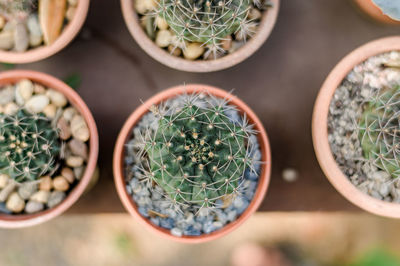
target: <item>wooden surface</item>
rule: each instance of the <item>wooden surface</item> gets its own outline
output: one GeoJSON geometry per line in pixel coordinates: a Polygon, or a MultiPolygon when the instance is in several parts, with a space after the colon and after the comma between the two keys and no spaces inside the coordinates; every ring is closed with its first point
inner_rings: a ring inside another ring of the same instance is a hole
{"type": "Polygon", "coordinates": [[[101,174],[98,184],[72,207],[69,213],[124,212],[123,208],[117,196],[112,177],[112,156],[114,143],[118,133],[128,115],[140,104],[140,99],[144,100],[161,90],[178,84],[189,83],[208,83],[234,92],[253,108],[263,122],[269,136],[272,148],[273,163],[272,180],[266,197],[259,211],[333,211],[358,210],[337,193],[323,175],[315,158],[311,138],[311,118],[314,101],[320,86],[331,69],[342,57],[355,48],[370,40],[400,33],[400,28],[377,25],[367,19],[357,12],[348,0],[282,0],[281,8],[276,27],[265,44],[257,53],[240,65],[221,72],[205,74],[194,74],[181,72],[170,69],[153,60],[141,50],[131,37],[123,21],[118,0],[92,0],[88,18],[80,35],[69,47],[51,58],[38,63],[17,67],[42,71],[63,78],[73,73],[82,75],[83,81],[78,91],[93,113],[98,126],[100,138],[100,152],[99,163],[101,174]],[[285,182],[281,176],[282,170],[291,166],[299,171],[299,179],[292,183],[285,182]]]}

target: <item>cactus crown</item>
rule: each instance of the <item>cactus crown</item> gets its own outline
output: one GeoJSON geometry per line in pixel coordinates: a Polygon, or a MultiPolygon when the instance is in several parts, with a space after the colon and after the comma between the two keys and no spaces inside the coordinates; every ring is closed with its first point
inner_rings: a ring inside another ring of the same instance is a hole
{"type": "Polygon", "coordinates": [[[359,137],[363,151],[364,157],[370,161],[374,166],[387,172],[394,178],[400,177],[400,86],[389,89],[384,89],[380,92],[368,102],[358,126],[359,137]]]}
{"type": "Polygon", "coordinates": [[[186,41],[204,43],[214,53],[221,50],[220,43],[227,36],[238,31],[243,31],[243,36],[247,36],[250,32],[252,22],[248,18],[248,14],[251,4],[250,0],[159,0],[156,14],[166,20],[170,27],[174,32],[176,36],[176,46],[184,47],[186,41]]]}
{"type": "Polygon", "coordinates": [[[238,121],[234,121],[226,115],[235,108],[227,104],[227,101],[198,94],[188,95],[186,100],[179,106],[166,111],[161,108],[152,107],[152,111],[158,118],[158,125],[156,130],[148,129],[143,139],[138,156],[144,158],[142,165],[146,179],[156,183],[166,192],[165,197],[170,199],[175,206],[191,206],[197,209],[222,207],[218,200],[222,201],[237,194],[243,180],[243,175],[246,169],[253,170],[253,142],[248,139],[256,132],[244,117],[238,121]]]}
{"type": "Polygon", "coordinates": [[[20,18],[22,19],[27,17],[35,6],[34,1],[35,0],[0,0],[0,14],[9,20],[17,19],[20,18]]]}
{"type": "Polygon", "coordinates": [[[22,182],[34,180],[47,173],[53,170],[56,161],[61,149],[57,129],[51,125],[51,121],[42,114],[31,114],[25,110],[21,109],[14,115],[6,115],[0,114],[0,173],[5,173],[18,182],[22,182]]]}

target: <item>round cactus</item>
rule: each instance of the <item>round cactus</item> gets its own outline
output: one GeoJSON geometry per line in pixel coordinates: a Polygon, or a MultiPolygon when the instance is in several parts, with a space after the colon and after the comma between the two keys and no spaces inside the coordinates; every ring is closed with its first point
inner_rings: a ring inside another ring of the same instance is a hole
{"type": "Polygon", "coordinates": [[[400,87],[396,87],[392,89],[386,89],[382,91],[368,103],[363,113],[362,118],[359,124],[359,137],[363,151],[364,157],[370,161],[374,166],[387,172],[395,178],[400,177],[400,87]]]}
{"type": "Polygon", "coordinates": [[[31,114],[24,110],[20,110],[14,115],[0,115],[0,173],[5,173],[18,182],[22,182],[34,180],[54,169],[54,165],[59,155],[61,146],[57,129],[51,126],[51,121],[41,114],[31,114]]]}
{"type": "Polygon", "coordinates": [[[163,112],[158,108],[153,107],[153,112],[159,117],[156,131],[149,129],[147,135],[143,140],[140,156],[144,158],[143,168],[146,169],[146,176],[161,187],[166,193],[166,197],[170,198],[175,205],[195,206],[199,208],[208,207],[218,207],[217,201],[226,199],[237,194],[242,181],[245,170],[252,167],[253,163],[250,155],[252,151],[250,137],[255,132],[245,119],[238,121],[233,121],[226,115],[230,108],[225,101],[202,101],[198,99],[200,95],[194,95],[180,107],[163,112]]]}

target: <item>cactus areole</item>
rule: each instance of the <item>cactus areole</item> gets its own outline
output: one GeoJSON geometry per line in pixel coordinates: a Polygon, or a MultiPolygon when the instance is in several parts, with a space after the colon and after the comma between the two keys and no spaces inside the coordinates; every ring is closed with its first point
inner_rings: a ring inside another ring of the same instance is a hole
{"type": "Polygon", "coordinates": [[[60,153],[61,146],[57,129],[51,125],[51,121],[42,114],[32,114],[25,110],[21,109],[14,115],[8,115],[0,114],[0,172],[8,175],[16,181],[21,182],[36,180],[41,176],[53,170],[60,153]]]}

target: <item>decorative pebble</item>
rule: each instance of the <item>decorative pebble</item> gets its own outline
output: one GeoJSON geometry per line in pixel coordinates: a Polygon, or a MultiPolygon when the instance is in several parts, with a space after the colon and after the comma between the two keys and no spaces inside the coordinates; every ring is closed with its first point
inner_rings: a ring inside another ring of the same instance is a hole
{"type": "Polygon", "coordinates": [[[43,191],[50,191],[52,188],[52,180],[50,176],[44,176],[39,179],[40,183],[39,181],[39,189],[43,191]]]}
{"type": "Polygon", "coordinates": [[[41,28],[37,14],[33,14],[29,16],[27,22],[27,26],[30,36],[33,36],[38,37],[42,39],[42,32],[41,28]]]}
{"type": "Polygon", "coordinates": [[[169,45],[168,48],[168,50],[172,55],[179,56],[181,55],[182,51],[179,47],[175,47],[174,45],[169,45]]]}
{"type": "Polygon", "coordinates": [[[135,9],[139,14],[145,14],[147,11],[152,10],[157,7],[157,2],[154,0],[136,0],[134,1],[135,9]]]}
{"type": "Polygon", "coordinates": [[[50,99],[53,104],[58,107],[63,107],[67,104],[67,100],[65,96],[61,93],[57,91],[49,89],[46,94],[50,99]]]}
{"type": "Polygon", "coordinates": [[[8,182],[8,183],[0,192],[0,202],[2,202],[6,201],[9,196],[14,190],[16,186],[16,183],[14,182],[8,182]]]}
{"type": "Polygon", "coordinates": [[[9,197],[6,203],[6,207],[10,210],[15,213],[19,213],[23,211],[25,207],[25,201],[19,196],[17,192],[13,192],[9,197]]]}
{"type": "Polygon", "coordinates": [[[68,122],[70,122],[77,112],[75,108],[72,107],[68,107],[64,109],[63,114],[63,118],[68,122]]]}
{"type": "Polygon", "coordinates": [[[50,195],[49,199],[47,204],[49,208],[52,208],[62,202],[66,196],[66,194],[64,192],[60,191],[53,191],[50,195]]]}
{"type": "Polygon", "coordinates": [[[51,192],[47,191],[39,190],[39,191],[33,194],[30,198],[30,200],[31,200],[43,203],[47,203],[49,199],[50,193],[51,192]]]}
{"type": "Polygon", "coordinates": [[[75,115],[71,121],[71,125],[70,126],[73,137],[84,142],[85,142],[89,139],[90,135],[89,130],[85,121],[83,117],[79,115],[75,115]]]}
{"type": "Polygon", "coordinates": [[[79,0],[68,0],[68,4],[71,6],[77,6],[79,0]]]}
{"type": "Polygon", "coordinates": [[[68,146],[74,156],[75,155],[80,156],[86,160],[88,157],[88,150],[87,145],[83,142],[77,139],[73,138],[72,140],[68,142],[68,146]]]}
{"type": "Polygon", "coordinates": [[[28,202],[25,207],[25,212],[29,214],[35,213],[40,211],[44,209],[44,204],[40,202],[32,201],[33,200],[29,201],[28,202]]]}
{"type": "Polygon", "coordinates": [[[83,175],[85,168],[83,167],[76,167],[72,170],[74,171],[74,175],[76,178],[76,179],[80,180],[83,175]]]}
{"type": "Polygon", "coordinates": [[[6,105],[5,105],[4,109],[4,113],[8,115],[14,115],[19,109],[18,105],[13,102],[11,102],[6,105]]]}
{"type": "Polygon", "coordinates": [[[38,190],[38,186],[36,182],[24,182],[18,189],[18,193],[21,198],[25,200],[30,198],[32,194],[38,190]]]}
{"type": "Polygon", "coordinates": [[[12,86],[8,86],[0,90],[0,105],[5,105],[12,102],[14,100],[15,96],[15,92],[13,87],[12,86]]]}
{"type": "Polygon", "coordinates": [[[59,176],[53,179],[53,186],[55,190],[60,191],[67,191],[69,188],[69,184],[67,180],[62,176],[59,176]]]}
{"type": "Polygon", "coordinates": [[[58,120],[57,125],[58,130],[59,128],[59,135],[62,140],[66,140],[70,138],[72,134],[68,123],[64,117],[62,117],[58,120]]]}
{"type": "Polygon", "coordinates": [[[51,104],[47,105],[43,110],[43,112],[46,116],[47,117],[51,119],[53,119],[55,117],[57,109],[55,105],[51,104]]]}
{"type": "Polygon", "coordinates": [[[36,113],[42,112],[45,107],[49,104],[49,99],[47,96],[43,95],[35,95],[28,100],[25,106],[29,111],[36,113]]]}
{"type": "Polygon", "coordinates": [[[73,168],[82,166],[84,161],[82,157],[76,156],[68,156],[66,160],[66,164],[71,167],[73,167],[73,168]]]}
{"type": "Polygon", "coordinates": [[[180,237],[182,236],[182,231],[178,228],[174,228],[171,230],[171,234],[175,236],[180,237]]]}
{"type": "Polygon", "coordinates": [[[7,208],[5,203],[4,202],[0,202],[0,213],[11,214],[12,214],[12,211],[11,211],[7,208]]]}
{"type": "Polygon", "coordinates": [[[29,46],[29,36],[28,31],[24,23],[17,23],[15,27],[14,36],[14,40],[15,42],[14,47],[15,51],[19,52],[23,52],[27,50],[29,46]]]}
{"type": "Polygon", "coordinates": [[[161,30],[167,30],[169,26],[168,25],[167,21],[161,17],[159,16],[157,16],[156,19],[156,23],[157,27],[161,30]]]}
{"type": "Polygon", "coordinates": [[[0,189],[4,189],[2,188],[6,187],[7,184],[10,178],[8,175],[4,174],[0,174],[0,189]]]}
{"type": "Polygon", "coordinates": [[[33,84],[30,80],[26,79],[24,79],[17,83],[15,91],[15,98],[17,102],[19,105],[23,105],[25,102],[31,98],[33,91],[33,84]]]}
{"type": "Polygon", "coordinates": [[[221,42],[221,46],[225,51],[229,51],[231,49],[232,45],[232,38],[229,34],[229,36],[226,36],[221,42]]]}
{"type": "Polygon", "coordinates": [[[162,47],[168,47],[171,42],[172,35],[170,31],[168,30],[161,30],[157,33],[155,43],[156,41],[157,46],[162,47]]]}
{"type": "Polygon", "coordinates": [[[282,175],[283,179],[287,182],[295,182],[298,178],[298,174],[297,170],[296,170],[292,168],[287,168],[283,170],[282,175]]]}
{"type": "Polygon", "coordinates": [[[77,9],[77,8],[72,6],[68,8],[65,17],[66,15],[67,20],[71,21],[74,17],[76,13],[77,9]]]}
{"type": "Polygon", "coordinates": [[[45,87],[37,83],[35,83],[34,86],[34,93],[37,94],[44,94],[46,91],[46,89],[44,88],[45,87]]]}
{"type": "Polygon", "coordinates": [[[7,50],[12,49],[14,46],[14,32],[12,31],[6,30],[2,30],[4,31],[0,32],[0,49],[7,50]]]}
{"type": "Polygon", "coordinates": [[[201,56],[204,52],[204,47],[199,43],[191,43],[186,46],[186,49],[183,50],[184,57],[189,60],[194,60],[201,56]]]}
{"type": "Polygon", "coordinates": [[[5,25],[6,22],[4,17],[0,16],[0,30],[2,30],[5,25]]]}
{"type": "Polygon", "coordinates": [[[68,182],[68,183],[72,184],[75,180],[75,178],[73,170],[69,168],[65,167],[64,167],[61,172],[61,174],[68,182]]]}

